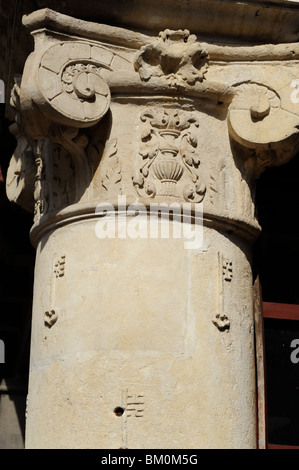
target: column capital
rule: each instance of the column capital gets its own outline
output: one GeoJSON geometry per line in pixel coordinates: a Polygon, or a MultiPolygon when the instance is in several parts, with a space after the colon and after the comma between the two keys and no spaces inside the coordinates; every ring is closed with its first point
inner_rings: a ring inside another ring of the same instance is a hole
{"type": "MultiPolygon", "coordinates": [[[[118,195],[126,195],[129,203],[137,199],[147,206],[153,202],[203,203],[206,219],[227,229],[238,230],[253,239],[259,228],[255,215],[253,195],[255,181],[267,166],[283,164],[295,155],[299,147],[298,133],[299,119],[299,48],[298,43],[246,46],[219,45],[201,41],[187,30],[163,30],[154,37],[126,29],[82,21],[45,9],[24,17],[23,22],[35,38],[35,49],[27,59],[19,89],[19,107],[18,116],[22,116],[22,128],[32,149],[37,167],[35,178],[35,225],[63,214],[70,208],[72,213],[85,211],[94,212],[95,205],[102,201],[115,202],[118,195]]],[[[19,166],[25,165],[23,157],[19,156],[19,166]]],[[[30,192],[30,184],[21,190],[30,192]]],[[[9,198],[17,200],[9,189],[9,198]]]]}

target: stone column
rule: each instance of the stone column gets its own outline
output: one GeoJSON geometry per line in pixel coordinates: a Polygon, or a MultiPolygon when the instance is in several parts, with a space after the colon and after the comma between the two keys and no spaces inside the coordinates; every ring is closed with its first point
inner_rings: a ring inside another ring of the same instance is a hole
{"type": "Polygon", "coordinates": [[[25,17],[24,22],[35,38],[35,51],[28,57],[21,80],[16,80],[11,103],[16,109],[16,123],[13,128],[18,144],[8,174],[8,194],[11,199],[35,212],[31,238],[37,250],[35,279],[26,439],[26,448],[254,448],[256,444],[256,398],[251,259],[251,245],[260,230],[255,214],[254,183],[268,165],[280,165],[292,157],[298,148],[298,108],[295,84],[298,72],[299,45],[291,44],[234,48],[199,42],[188,30],[164,30],[153,37],[125,29],[84,22],[47,10],[42,10],[25,17]]]}

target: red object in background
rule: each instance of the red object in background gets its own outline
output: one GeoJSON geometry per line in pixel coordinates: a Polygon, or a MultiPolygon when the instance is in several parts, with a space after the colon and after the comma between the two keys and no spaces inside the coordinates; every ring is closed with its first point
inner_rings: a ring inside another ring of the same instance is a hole
{"type": "Polygon", "coordinates": [[[299,320],[299,305],[295,304],[274,303],[268,302],[263,302],[262,307],[263,305],[263,314],[264,318],[272,318],[290,320],[299,320]]]}
{"type": "Polygon", "coordinates": [[[4,183],[4,180],[1,169],[1,164],[0,166],[0,183],[4,183]]]}

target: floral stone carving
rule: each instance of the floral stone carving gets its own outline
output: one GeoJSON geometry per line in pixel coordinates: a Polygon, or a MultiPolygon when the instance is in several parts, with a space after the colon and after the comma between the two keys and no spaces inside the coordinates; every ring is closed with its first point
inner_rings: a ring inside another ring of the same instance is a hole
{"type": "Polygon", "coordinates": [[[197,150],[198,144],[194,129],[199,126],[197,119],[190,113],[166,109],[161,110],[148,110],[140,116],[145,125],[141,138],[142,144],[139,154],[140,164],[139,170],[133,178],[133,183],[139,195],[153,197],[158,196],[183,197],[184,201],[201,202],[205,194],[206,188],[199,178],[198,170],[200,162],[197,150]]]}
{"type": "Polygon", "coordinates": [[[192,85],[197,81],[202,81],[207,70],[208,66],[208,54],[197,41],[196,36],[190,34],[189,30],[181,30],[175,31],[167,29],[159,34],[158,39],[151,44],[142,47],[136,57],[135,62],[135,68],[139,73],[141,79],[146,81],[153,77],[159,77],[164,76],[171,86],[183,85],[185,83],[192,85]]]}

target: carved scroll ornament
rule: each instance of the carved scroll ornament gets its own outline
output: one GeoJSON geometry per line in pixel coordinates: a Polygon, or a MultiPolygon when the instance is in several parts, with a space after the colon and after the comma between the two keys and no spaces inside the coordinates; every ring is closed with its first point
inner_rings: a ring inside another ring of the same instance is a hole
{"type": "Polygon", "coordinates": [[[106,82],[101,76],[104,69],[110,69],[110,64],[113,58],[113,54],[103,47],[78,41],[67,41],[54,44],[43,53],[34,54],[31,63],[26,64],[23,76],[21,98],[22,110],[24,115],[28,114],[27,130],[34,138],[44,137],[50,125],[54,123],[65,126],[79,128],[89,127],[98,123],[110,108],[110,91],[106,82]],[[32,107],[32,103],[36,104],[36,109],[42,113],[43,123],[40,123],[41,117],[32,107]],[[31,87],[34,79],[35,87],[31,87]],[[44,124],[48,120],[49,125],[44,124]]]}
{"type": "Polygon", "coordinates": [[[190,35],[189,30],[179,30],[175,31],[167,29],[159,33],[159,37],[151,44],[143,46],[138,53],[135,59],[135,68],[139,73],[141,79],[147,81],[152,77],[164,77],[170,86],[174,86],[186,83],[192,85],[197,81],[202,81],[208,67],[208,55],[202,46],[198,43],[195,35],[190,35]]]}
{"type": "Polygon", "coordinates": [[[299,115],[299,110],[292,101],[292,90],[289,83],[278,92],[270,85],[249,82],[245,82],[236,86],[235,90],[235,95],[230,106],[228,116],[228,128],[232,138],[244,147],[254,150],[256,155],[256,173],[258,173],[268,166],[283,164],[293,157],[298,149],[299,115]]]}

